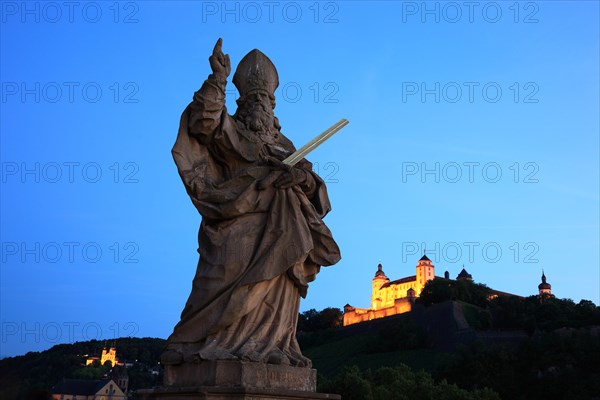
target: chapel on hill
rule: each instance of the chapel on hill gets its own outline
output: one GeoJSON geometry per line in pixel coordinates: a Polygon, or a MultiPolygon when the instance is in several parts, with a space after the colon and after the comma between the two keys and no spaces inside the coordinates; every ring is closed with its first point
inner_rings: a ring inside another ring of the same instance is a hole
{"type": "MultiPolygon", "coordinates": [[[[435,267],[430,259],[424,254],[417,263],[415,275],[410,276],[391,281],[386,275],[381,264],[379,264],[372,280],[371,308],[359,308],[346,304],[344,308],[343,326],[344,326],[403,313],[411,311],[416,298],[419,297],[427,281],[435,279],[450,279],[448,270],[444,273],[444,277],[435,276],[435,267]]],[[[542,271],[542,282],[538,287],[540,298],[551,295],[551,285],[547,283],[545,275],[542,271]]],[[[463,268],[455,280],[473,281],[472,275],[463,268]]],[[[517,296],[513,294],[491,289],[490,297],[505,296],[517,296]]]]}
{"type": "Polygon", "coordinates": [[[118,365],[123,365],[117,357],[116,352],[116,348],[114,344],[108,348],[105,346],[103,349],[100,357],[94,356],[86,358],[86,366],[90,365],[96,361],[100,361],[100,364],[103,365],[108,361],[111,367],[118,365]]]}

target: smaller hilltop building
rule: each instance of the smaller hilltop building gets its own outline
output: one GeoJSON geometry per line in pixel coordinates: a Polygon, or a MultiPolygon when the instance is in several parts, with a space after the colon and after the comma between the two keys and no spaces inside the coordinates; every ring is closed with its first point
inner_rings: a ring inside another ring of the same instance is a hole
{"type": "Polygon", "coordinates": [[[547,279],[543,271],[542,270],[542,275],[541,279],[542,281],[538,286],[539,293],[540,297],[545,296],[552,296],[551,290],[551,286],[548,282],[547,284],[547,279]]]}
{"type": "MultiPolygon", "coordinates": [[[[425,254],[418,260],[415,270],[415,275],[410,276],[391,281],[386,275],[381,264],[378,265],[372,284],[371,308],[359,308],[346,304],[344,310],[343,325],[345,326],[371,320],[408,312],[412,310],[416,298],[420,296],[426,283],[434,279],[450,279],[447,270],[443,278],[435,275],[435,267],[431,260],[425,254]]],[[[551,296],[551,286],[546,281],[546,277],[542,271],[542,283],[538,286],[540,298],[551,296]]],[[[472,275],[463,268],[455,280],[473,281],[472,275]]],[[[507,296],[517,296],[513,294],[490,289],[490,297],[507,296]]]]}
{"type": "Polygon", "coordinates": [[[112,367],[118,365],[122,365],[122,364],[117,357],[116,352],[116,348],[114,345],[109,348],[105,346],[103,349],[100,357],[93,356],[86,359],[86,366],[91,364],[96,361],[100,361],[100,364],[103,365],[108,361],[112,367]]]}

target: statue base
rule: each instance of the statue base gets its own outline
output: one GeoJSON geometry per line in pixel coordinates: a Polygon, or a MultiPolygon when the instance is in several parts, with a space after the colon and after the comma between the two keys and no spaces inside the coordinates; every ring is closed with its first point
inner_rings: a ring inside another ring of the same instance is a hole
{"type": "Polygon", "coordinates": [[[180,400],[184,399],[229,400],[271,400],[275,399],[290,400],[341,400],[341,395],[315,393],[316,387],[316,369],[302,368],[281,365],[267,364],[238,361],[203,361],[198,363],[186,363],[174,366],[165,366],[164,377],[164,386],[152,389],[138,390],[141,400],[180,400]]]}
{"type": "Polygon", "coordinates": [[[234,388],[214,387],[199,386],[195,387],[172,388],[166,387],[151,389],[138,390],[137,393],[142,400],[248,400],[342,400],[340,395],[279,389],[264,389],[234,388]]]}

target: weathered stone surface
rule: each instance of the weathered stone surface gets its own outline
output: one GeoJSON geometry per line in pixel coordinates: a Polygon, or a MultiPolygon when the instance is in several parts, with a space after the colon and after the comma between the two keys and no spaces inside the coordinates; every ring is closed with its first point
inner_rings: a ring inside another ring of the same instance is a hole
{"type": "Polygon", "coordinates": [[[306,400],[341,399],[340,395],[315,393],[316,385],[316,370],[307,368],[236,361],[205,361],[197,363],[186,363],[176,366],[165,366],[165,386],[157,388],[137,391],[141,398],[147,400],[208,399],[212,400],[231,399],[260,400],[273,399],[291,400],[300,399],[306,400]]]}
{"type": "Polygon", "coordinates": [[[165,366],[164,379],[165,386],[172,387],[212,386],[221,387],[240,387],[250,389],[262,388],[273,389],[282,389],[314,392],[316,388],[316,370],[314,369],[269,364],[238,361],[222,361],[205,361],[197,363],[186,363],[179,365],[165,366]]]}
{"type": "Polygon", "coordinates": [[[210,400],[311,400],[340,400],[341,396],[333,394],[327,394],[279,389],[260,389],[238,388],[206,387],[201,387],[163,388],[141,390],[137,392],[142,400],[181,400],[185,399],[210,400]]]}
{"type": "Polygon", "coordinates": [[[272,61],[258,50],[252,50],[240,62],[232,80],[240,92],[235,115],[228,114],[225,101],[227,79],[231,71],[229,56],[222,52],[222,42],[219,38],[209,59],[212,71],[182,115],[178,137],[172,152],[178,171],[192,202],[203,217],[198,236],[200,256],[189,299],[161,357],[165,371],[163,387],[138,392],[145,400],[206,399],[340,399],[338,395],[316,394],[316,370],[312,369],[310,360],[302,355],[296,336],[296,330],[300,299],[306,296],[309,282],[314,280],[321,267],[336,264],[340,259],[340,251],[323,219],[331,209],[325,183],[313,170],[311,163],[304,158],[291,165],[283,162],[297,150],[292,142],[283,135],[278,119],[274,116],[275,100],[274,93],[280,81],[272,61]]]}
{"type": "Polygon", "coordinates": [[[275,114],[275,91],[279,83],[278,73],[270,59],[257,49],[250,51],[240,62],[232,79],[240,94],[237,111],[231,116],[226,107],[227,80],[231,70],[230,57],[222,52],[222,42],[219,38],[209,59],[212,71],[182,114],[177,139],[172,152],[178,171],[192,202],[202,217],[198,238],[199,259],[189,298],[161,356],[162,365],[174,366],[194,363],[198,358],[205,361],[226,360],[242,360],[266,364],[291,365],[310,369],[311,361],[303,356],[295,336],[300,300],[307,295],[309,283],[315,279],[321,267],[336,264],[341,258],[339,248],[323,219],[331,209],[325,182],[314,171],[310,162],[303,158],[293,166],[283,163],[297,149],[283,133],[275,114]]]}

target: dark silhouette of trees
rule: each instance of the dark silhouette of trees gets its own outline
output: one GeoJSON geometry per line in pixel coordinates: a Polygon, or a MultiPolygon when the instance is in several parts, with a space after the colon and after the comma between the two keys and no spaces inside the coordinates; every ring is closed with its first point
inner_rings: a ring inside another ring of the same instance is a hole
{"type": "Polygon", "coordinates": [[[452,384],[448,384],[445,380],[436,383],[430,374],[422,371],[414,372],[404,364],[394,367],[383,367],[375,370],[360,371],[356,366],[346,367],[342,372],[332,379],[321,378],[318,391],[341,394],[344,400],[427,400],[431,399],[444,400],[500,400],[499,396],[491,390],[486,388],[469,391],[452,384]]]}
{"type": "Polygon", "coordinates": [[[482,307],[488,306],[488,298],[491,293],[490,289],[486,285],[470,281],[442,279],[435,279],[427,281],[422,292],[416,301],[427,306],[450,300],[455,300],[462,301],[482,307]]]}
{"type": "Polygon", "coordinates": [[[597,329],[576,328],[563,328],[551,333],[544,333],[516,345],[493,345],[478,343],[460,349],[456,352],[449,354],[440,367],[436,375],[438,379],[445,379],[467,389],[472,389],[485,386],[494,390],[504,399],[524,400],[539,399],[595,399],[600,392],[600,352],[600,340],[597,329]]]}
{"type": "MultiPolygon", "coordinates": [[[[64,378],[99,379],[104,376],[104,367],[98,362],[88,367],[84,367],[86,355],[100,355],[105,342],[96,340],[57,345],[43,352],[30,352],[25,355],[7,358],[0,360],[0,399],[20,399],[35,391],[48,391],[64,378]]],[[[159,357],[165,343],[164,339],[150,338],[116,338],[117,355],[120,360],[128,360],[134,363],[144,361],[153,366],[157,365],[159,357]]],[[[146,383],[145,377],[137,379],[130,376],[130,389],[134,390],[142,386],[137,386],[137,382],[146,383]]]]}
{"type": "Polygon", "coordinates": [[[527,298],[501,296],[490,301],[489,308],[493,316],[494,329],[510,330],[519,329],[532,333],[537,329],[545,331],[550,331],[565,327],[579,328],[600,325],[600,308],[596,306],[590,300],[582,300],[577,304],[569,299],[560,299],[553,297],[547,297],[542,300],[537,296],[531,296],[527,298]]]}
{"type": "Polygon", "coordinates": [[[338,308],[326,308],[319,312],[314,309],[309,310],[299,314],[297,331],[302,332],[315,332],[335,328],[342,326],[343,320],[343,312],[338,308]]]}

